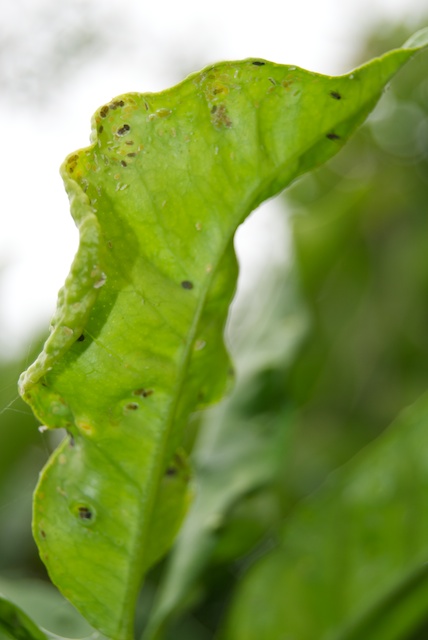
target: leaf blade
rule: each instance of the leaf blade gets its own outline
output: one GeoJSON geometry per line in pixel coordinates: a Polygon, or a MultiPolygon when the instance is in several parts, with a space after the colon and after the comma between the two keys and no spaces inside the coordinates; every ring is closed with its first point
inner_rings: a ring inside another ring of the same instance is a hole
{"type": "Polygon", "coordinates": [[[61,170],[81,237],[80,246],[60,298],[51,334],[40,357],[21,378],[20,391],[40,419],[52,428],[64,427],[72,434],[56,451],[41,475],[34,502],[34,536],[53,581],[95,627],[116,640],[132,639],[134,605],[147,564],[151,524],[162,478],[178,447],[189,412],[222,396],[228,380],[228,358],[221,336],[235,285],[236,263],[232,246],[233,232],[254,207],[283,188],[298,175],[334,154],[379,98],[383,85],[417,49],[394,51],[356,70],[352,77],[328,78],[283,65],[251,60],[215,65],[160,94],[126,94],[99,109],[93,119],[93,145],[68,157],[61,170]]]}
{"type": "Polygon", "coordinates": [[[322,488],[301,505],[285,524],[281,546],[262,560],[245,579],[237,596],[224,637],[250,640],[261,637],[269,640],[285,633],[303,640],[313,638],[315,633],[320,639],[353,640],[363,637],[372,640],[398,640],[413,630],[426,614],[426,595],[428,587],[426,530],[427,524],[421,514],[420,504],[426,492],[426,449],[421,445],[426,439],[428,398],[426,394],[406,410],[390,428],[342,469],[332,475],[322,488]],[[276,584],[275,592],[266,590],[266,584],[276,584]],[[263,615],[254,615],[256,611],[263,611],[263,615]]]}

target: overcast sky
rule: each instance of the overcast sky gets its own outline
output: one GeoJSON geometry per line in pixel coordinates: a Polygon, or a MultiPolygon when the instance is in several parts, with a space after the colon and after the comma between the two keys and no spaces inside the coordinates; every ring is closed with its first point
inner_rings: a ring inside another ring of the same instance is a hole
{"type": "MultiPolygon", "coordinates": [[[[95,109],[116,95],[130,91],[158,91],[180,81],[189,73],[221,59],[260,57],[284,64],[295,64],[321,73],[336,74],[348,71],[367,29],[383,19],[400,20],[412,27],[422,18],[422,1],[416,0],[302,0],[296,2],[219,0],[208,2],[185,0],[70,0],[66,3],[55,0],[15,0],[2,6],[2,23],[0,27],[0,113],[3,125],[0,164],[2,193],[0,248],[0,322],[4,350],[9,346],[27,348],[31,333],[47,324],[55,306],[57,291],[62,285],[77,247],[78,239],[57,169],[67,154],[89,143],[90,118],[95,109]]],[[[255,216],[241,235],[240,252],[244,270],[251,269],[251,261],[280,260],[287,240],[279,228],[274,203],[255,216]],[[276,241],[270,251],[273,227],[276,241]]]]}

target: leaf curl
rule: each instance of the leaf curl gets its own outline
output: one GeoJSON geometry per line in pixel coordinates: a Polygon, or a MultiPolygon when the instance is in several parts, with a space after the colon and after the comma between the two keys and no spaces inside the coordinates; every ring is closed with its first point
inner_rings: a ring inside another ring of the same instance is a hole
{"type": "Polygon", "coordinates": [[[297,68],[254,59],[216,64],[193,75],[171,89],[155,94],[126,93],[100,108],[92,119],[92,145],[68,156],[61,169],[73,216],[80,231],[80,247],[59,298],[51,333],[39,358],[20,378],[20,392],[42,422],[50,428],[65,428],[69,435],[52,455],[41,475],[34,499],[34,535],[52,580],[93,625],[114,640],[132,639],[135,603],[145,572],[172,543],[189,499],[187,464],[180,453],[180,470],[168,477],[168,470],[175,461],[189,413],[222,398],[230,379],[230,365],[222,334],[238,274],[232,239],[236,228],[257,205],[277,193],[298,176],[333,156],[376,104],[387,81],[423,45],[421,36],[415,46],[390,52],[345,76],[326,77],[297,68]],[[155,513],[164,513],[162,537],[155,513]],[[163,490],[165,476],[172,486],[163,490]]]}

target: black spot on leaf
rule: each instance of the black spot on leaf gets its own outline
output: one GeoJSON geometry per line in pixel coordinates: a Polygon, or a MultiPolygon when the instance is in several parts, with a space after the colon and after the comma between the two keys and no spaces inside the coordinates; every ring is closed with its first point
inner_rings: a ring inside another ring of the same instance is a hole
{"type": "Polygon", "coordinates": [[[331,132],[326,135],[326,137],[330,140],[336,140],[340,139],[340,136],[337,134],[333,132],[331,132]]]}
{"type": "Polygon", "coordinates": [[[251,63],[255,66],[264,66],[265,64],[265,62],[261,61],[254,61],[251,63]]]}
{"type": "Polygon", "coordinates": [[[125,124],[117,130],[117,134],[122,136],[123,135],[127,134],[130,130],[130,126],[127,124],[125,124]]]}
{"type": "Polygon", "coordinates": [[[84,334],[81,334],[77,339],[78,342],[82,342],[86,339],[85,338],[84,334]]]}
{"type": "Polygon", "coordinates": [[[133,394],[134,395],[140,396],[145,398],[148,397],[153,394],[153,390],[151,389],[150,389],[141,388],[134,391],[133,394]]]}
{"type": "Polygon", "coordinates": [[[84,506],[79,506],[78,509],[79,518],[83,520],[92,520],[93,516],[92,512],[88,507],[84,506]]]}
{"type": "Polygon", "coordinates": [[[331,91],[330,94],[331,97],[336,100],[340,100],[342,98],[341,94],[335,91],[331,91]]]}
{"type": "Polygon", "coordinates": [[[185,280],[181,282],[182,289],[183,288],[188,290],[193,289],[193,285],[194,286],[192,282],[187,280],[185,280]]]}

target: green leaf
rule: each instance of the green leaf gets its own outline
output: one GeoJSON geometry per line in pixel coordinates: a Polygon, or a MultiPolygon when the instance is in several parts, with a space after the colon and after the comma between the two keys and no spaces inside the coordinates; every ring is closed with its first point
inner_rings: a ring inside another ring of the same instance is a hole
{"type": "Polygon", "coordinates": [[[403,413],[394,425],[343,469],[331,475],[325,486],[298,508],[285,524],[282,545],[254,566],[242,583],[232,608],[224,638],[233,640],[275,639],[282,637],[292,637],[298,640],[360,640],[399,640],[406,637],[426,616],[426,603],[428,595],[428,520],[426,506],[428,483],[428,394],[403,413]]]}
{"type": "Polygon", "coordinates": [[[0,578],[0,591],[6,598],[25,611],[38,626],[43,629],[45,633],[73,638],[83,638],[91,635],[94,630],[78,612],[61,595],[55,587],[44,580],[38,579],[12,579],[0,578]]]}
{"type": "Polygon", "coordinates": [[[6,637],[15,640],[47,640],[47,637],[30,619],[19,607],[0,596],[0,634],[6,634],[6,637]]]}
{"type": "Polygon", "coordinates": [[[190,412],[221,398],[228,384],[229,362],[222,335],[237,273],[232,241],[236,228],[259,203],[283,189],[290,181],[335,154],[376,103],[385,84],[416,51],[417,47],[393,51],[343,77],[325,77],[296,68],[257,60],[221,63],[193,75],[172,89],[156,94],[127,94],[100,108],[93,117],[92,146],[70,155],[61,169],[74,218],[80,231],[80,246],[59,299],[51,334],[38,360],[21,376],[20,391],[41,421],[51,428],[65,427],[70,434],[55,452],[42,473],[34,499],[34,535],[53,582],[97,629],[116,640],[132,639],[135,603],[144,573],[172,542],[189,497],[180,473],[169,479],[180,486],[158,543],[159,522],[153,529],[153,514],[166,512],[159,506],[162,481],[176,453],[190,412]]]}
{"type": "Polygon", "coordinates": [[[299,295],[295,275],[281,273],[281,281],[275,279],[276,286],[286,282],[286,294],[273,302],[272,293],[275,288],[264,283],[264,291],[259,295],[260,307],[252,317],[255,330],[247,339],[245,353],[234,355],[238,365],[237,383],[231,395],[220,404],[205,413],[199,438],[192,456],[195,468],[195,500],[175,544],[145,638],[155,637],[171,615],[186,606],[203,581],[203,574],[218,555],[220,548],[223,561],[230,543],[233,557],[247,553],[264,532],[259,513],[251,513],[255,526],[251,527],[247,517],[244,530],[239,529],[236,538],[224,539],[229,525],[232,510],[240,507],[245,497],[277,480],[285,464],[290,436],[292,408],[285,390],[285,379],[289,366],[308,329],[307,314],[299,295]]]}

